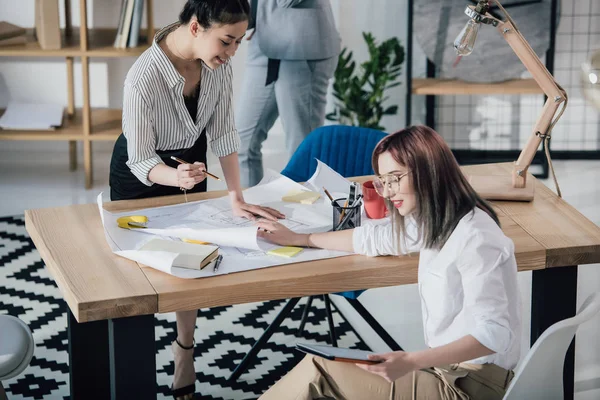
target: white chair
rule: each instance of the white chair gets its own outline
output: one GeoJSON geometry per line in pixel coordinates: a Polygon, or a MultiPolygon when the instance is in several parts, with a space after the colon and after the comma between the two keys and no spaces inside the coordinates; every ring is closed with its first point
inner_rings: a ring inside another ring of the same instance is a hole
{"type": "Polygon", "coordinates": [[[580,324],[589,320],[600,310],[600,293],[594,293],[586,299],[576,316],[558,322],[551,326],[541,335],[527,354],[506,392],[504,400],[538,400],[563,399],[563,374],[564,360],[569,346],[580,324]]]}
{"type": "Polygon", "coordinates": [[[20,374],[29,364],[32,359],[35,345],[31,331],[25,323],[16,317],[5,315],[0,315],[0,400],[6,399],[6,395],[2,386],[2,381],[7,380],[20,374]]]}

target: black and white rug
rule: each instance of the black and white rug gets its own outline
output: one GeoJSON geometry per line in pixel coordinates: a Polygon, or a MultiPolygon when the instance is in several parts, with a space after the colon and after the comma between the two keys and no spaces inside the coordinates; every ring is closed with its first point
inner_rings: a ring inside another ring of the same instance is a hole
{"type": "MultiPolygon", "coordinates": [[[[302,300],[259,354],[257,362],[236,382],[228,385],[226,379],[285,303],[284,301],[272,301],[201,310],[198,317],[196,333],[195,368],[197,372],[196,390],[199,399],[255,399],[300,361],[303,355],[292,349],[295,341],[327,343],[328,331],[323,302],[316,296],[302,337],[295,337],[306,298],[302,300]]],[[[0,217],[0,314],[8,314],[18,317],[28,324],[33,333],[36,344],[34,356],[28,368],[20,375],[3,383],[9,399],[69,399],[68,364],[66,322],[66,306],[58,289],[47,271],[41,258],[27,234],[23,217],[0,217]]],[[[172,380],[173,366],[170,344],[175,334],[174,314],[162,314],[155,317],[157,387],[158,399],[167,399],[172,380]]],[[[339,346],[369,350],[367,346],[334,306],[334,318],[339,346]]]]}

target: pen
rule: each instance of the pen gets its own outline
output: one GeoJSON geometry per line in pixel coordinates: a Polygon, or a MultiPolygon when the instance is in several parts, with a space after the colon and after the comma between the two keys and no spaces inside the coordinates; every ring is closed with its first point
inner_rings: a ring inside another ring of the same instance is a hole
{"type": "MultiPolygon", "coordinates": [[[[175,161],[179,162],[181,164],[189,164],[189,163],[177,157],[173,156],[170,157],[170,158],[175,161]]],[[[220,181],[221,179],[215,175],[212,174],[205,170],[204,173],[214,179],[220,181]]]]}
{"type": "Polygon", "coordinates": [[[217,272],[218,269],[221,262],[223,258],[223,257],[220,253],[215,260],[215,264],[213,268],[213,272],[217,272]]]}

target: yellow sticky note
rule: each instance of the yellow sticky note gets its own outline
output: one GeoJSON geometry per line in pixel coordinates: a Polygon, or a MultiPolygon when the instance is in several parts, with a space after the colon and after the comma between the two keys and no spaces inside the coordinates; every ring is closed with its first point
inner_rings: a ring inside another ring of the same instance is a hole
{"type": "Polygon", "coordinates": [[[314,192],[310,191],[303,191],[293,190],[289,192],[283,197],[282,196],[282,201],[291,202],[295,202],[303,204],[312,204],[321,197],[319,193],[314,192]]]}
{"type": "Polygon", "coordinates": [[[191,239],[183,238],[182,241],[188,243],[194,244],[207,245],[211,243],[207,242],[191,239]]]}
{"type": "Polygon", "coordinates": [[[296,255],[303,250],[303,248],[297,247],[293,247],[289,246],[291,247],[282,247],[268,251],[267,254],[282,257],[290,258],[296,255]]]}

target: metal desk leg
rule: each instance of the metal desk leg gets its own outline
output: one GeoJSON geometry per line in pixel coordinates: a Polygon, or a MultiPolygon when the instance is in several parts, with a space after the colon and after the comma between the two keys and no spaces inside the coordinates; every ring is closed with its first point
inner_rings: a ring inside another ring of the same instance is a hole
{"type": "Polygon", "coordinates": [[[250,350],[244,357],[228,378],[228,382],[235,382],[247,369],[255,359],[259,352],[279,327],[283,321],[291,312],[300,299],[298,296],[298,298],[290,298],[283,308],[264,332],[261,336],[255,343],[250,350]]]}
{"type": "Polygon", "coordinates": [[[89,399],[110,399],[110,388],[108,342],[108,324],[106,320],[82,323],[78,323],[68,306],[68,325],[67,329],[68,337],[70,400],[89,399]]]}
{"type": "Polygon", "coordinates": [[[111,399],[116,400],[132,398],[147,399],[157,399],[155,343],[154,324],[154,315],[137,316],[108,320],[108,333],[111,399]]]}
{"type": "MultiPolygon", "coordinates": [[[[577,290],[577,266],[568,266],[543,269],[533,271],[532,284],[531,343],[532,345],[544,331],[553,324],[561,320],[574,316],[576,312],[577,290]]],[[[566,355],[563,374],[564,384],[564,400],[570,400],[574,399],[574,362],[575,356],[574,352],[575,338],[569,348],[566,355]]]]}

